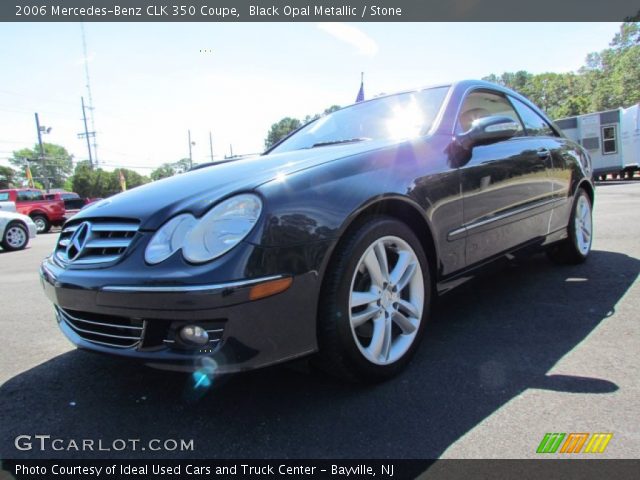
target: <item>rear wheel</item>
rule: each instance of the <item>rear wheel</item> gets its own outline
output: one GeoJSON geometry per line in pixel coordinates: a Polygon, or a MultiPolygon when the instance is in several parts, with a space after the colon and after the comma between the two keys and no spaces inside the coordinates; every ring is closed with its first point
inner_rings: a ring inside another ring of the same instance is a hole
{"type": "Polygon", "coordinates": [[[26,227],[22,223],[14,222],[9,224],[6,228],[1,242],[4,249],[9,251],[22,250],[27,246],[29,239],[29,235],[26,227]]]}
{"type": "Polygon", "coordinates": [[[372,217],[348,233],[339,246],[327,273],[322,291],[318,322],[318,338],[320,351],[314,362],[330,374],[357,381],[378,381],[395,375],[409,362],[422,336],[431,301],[431,282],[427,260],[421,244],[411,229],[401,222],[390,217],[372,217]]]}
{"type": "Polygon", "coordinates": [[[580,189],[575,198],[568,227],[568,238],[553,246],[548,252],[550,259],[557,263],[566,264],[578,264],[584,262],[587,258],[591,249],[593,233],[592,212],[592,205],[590,197],[584,189],[580,189]]]}
{"type": "Polygon", "coordinates": [[[50,230],[51,226],[50,222],[48,220],[45,216],[41,215],[36,215],[32,217],[32,219],[35,224],[37,229],[37,233],[46,233],[50,230]]]}

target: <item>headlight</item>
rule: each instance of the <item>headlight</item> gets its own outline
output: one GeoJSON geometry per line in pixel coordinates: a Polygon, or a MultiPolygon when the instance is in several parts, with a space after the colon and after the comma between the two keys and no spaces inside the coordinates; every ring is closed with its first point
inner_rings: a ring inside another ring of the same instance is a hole
{"type": "Polygon", "coordinates": [[[185,214],[175,217],[160,228],[156,233],[147,247],[145,254],[145,258],[148,263],[154,264],[162,262],[178,250],[182,248],[183,257],[191,263],[204,263],[222,255],[234,247],[248,235],[253,228],[259,217],[262,209],[262,202],[258,196],[251,194],[242,194],[231,198],[214,207],[200,219],[195,219],[191,214],[185,214]]]}
{"type": "Polygon", "coordinates": [[[201,218],[186,236],[183,246],[183,255],[186,260],[195,263],[201,263],[206,262],[222,255],[234,247],[248,235],[259,218],[262,207],[262,202],[256,195],[248,194],[243,194],[231,198],[216,206],[201,218]]]}
{"type": "Polygon", "coordinates": [[[165,260],[182,247],[186,235],[193,227],[197,221],[191,214],[183,214],[175,217],[166,223],[157,231],[148,245],[145,252],[145,260],[151,264],[156,264],[165,260]]]}

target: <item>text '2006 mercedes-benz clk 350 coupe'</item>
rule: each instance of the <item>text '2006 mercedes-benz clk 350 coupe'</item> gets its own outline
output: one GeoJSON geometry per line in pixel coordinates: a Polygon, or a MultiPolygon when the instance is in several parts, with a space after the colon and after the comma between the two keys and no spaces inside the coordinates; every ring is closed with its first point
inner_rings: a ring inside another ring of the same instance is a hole
{"type": "Polygon", "coordinates": [[[200,166],[189,172],[127,191],[84,209],[65,224],[54,251],[41,265],[41,278],[62,331],[77,347],[137,359],[155,366],[188,369],[209,365],[221,374],[257,368],[312,354],[312,363],[336,375],[353,380],[379,380],[394,375],[407,364],[422,338],[435,296],[470,277],[489,261],[538,248],[560,263],[581,263],[591,249],[594,192],[589,155],[564,135],[537,107],[515,92],[481,81],[462,82],[380,97],[350,106],[312,121],[259,156],[200,166]]]}

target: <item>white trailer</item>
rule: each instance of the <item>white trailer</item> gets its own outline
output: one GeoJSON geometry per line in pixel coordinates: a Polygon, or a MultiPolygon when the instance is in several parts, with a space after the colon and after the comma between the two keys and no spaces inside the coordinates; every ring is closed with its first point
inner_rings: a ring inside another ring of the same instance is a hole
{"type": "Polygon", "coordinates": [[[582,145],[589,153],[592,159],[593,171],[594,178],[604,180],[609,173],[613,178],[632,178],[635,172],[640,169],[640,104],[625,109],[621,108],[560,119],[555,122],[563,131],[567,137],[582,145]]]}

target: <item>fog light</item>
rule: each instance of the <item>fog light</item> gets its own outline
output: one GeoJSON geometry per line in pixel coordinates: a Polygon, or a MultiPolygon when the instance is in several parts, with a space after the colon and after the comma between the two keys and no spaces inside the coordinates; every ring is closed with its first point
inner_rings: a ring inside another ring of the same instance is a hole
{"type": "Polygon", "coordinates": [[[209,336],[206,330],[198,326],[193,325],[189,325],[182,328],[179,333],[180,339],[187,343],[198,346],[202,346],[208,343],[209,339],[209,336]]]}

